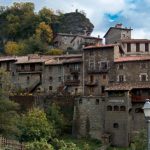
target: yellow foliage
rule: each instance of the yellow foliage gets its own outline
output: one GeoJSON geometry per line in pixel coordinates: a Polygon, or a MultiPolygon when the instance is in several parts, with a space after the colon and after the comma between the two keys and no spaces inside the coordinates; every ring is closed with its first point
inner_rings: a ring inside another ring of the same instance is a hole
{"type": "Polygon", "coordinates": [[[24,44],[23,43],[19,43],[19,44],[15,42],[11,41],[8,41],[5,45],[4,50],[5,48],[5,53],[9,55],[16,55],[20,54],[24,47],[24,44]]]}
{"type": "Polygon", "coordinates": [[[36,30],[36,38],[40,39],[44,42],[49,43],[51,42],[53,37],[53,33],[51,27],[44,22],[41,22],[36,30]]]}
{"type": "Polygon", "coordinates": [[[47,52],[47,54],[52,55],[61,55],[65,52],[62,51],[64,50],[58,49],[54,48],[56,49],[52,49],[47,52]]]}

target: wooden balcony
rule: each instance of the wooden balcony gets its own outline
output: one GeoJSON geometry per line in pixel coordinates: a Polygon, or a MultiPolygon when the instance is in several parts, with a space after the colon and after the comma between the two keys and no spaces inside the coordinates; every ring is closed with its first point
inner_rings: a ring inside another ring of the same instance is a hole
{"type": "Polygon", "coordinates": [[[86,81],[85,84],[85,86],[98,86],[98,81],[92,81],[94,82],[88,81],[86,81]]]}
{"type": "Polygon", "coordinates": [[[69,79],[71,80],[67,80],[63,83],[67,86],[78,86],[80,84],[80,80],[71,79],[73,80],[69,79]]]}
{"type": "Polygon", "coordinates": [[[88,68],[87,71],[89,74],[93,74],[106,73],[108,72],[108,68],[88,68]]]}
{"type": "Polygon", "coordinates": [[[27,68],[21,69],[23,68],[17,68],[16,71],[20,73],[33,73],[42,72],[42,67],[37,67],[39,68],[27,68]]]}
{"type": "Polygon", "coordinates": [[[146,99],[150,99],[150,96],[138,96],[132,95],[131,98],[132,102],[145,102],[146,99]]]}
{"type": "Polygon", "coordinates": [[[81,70],[79,69],[81,68],[76,69],[74,68],[70,68],[70,73],[73,74],[79,74],[81,70]]]}

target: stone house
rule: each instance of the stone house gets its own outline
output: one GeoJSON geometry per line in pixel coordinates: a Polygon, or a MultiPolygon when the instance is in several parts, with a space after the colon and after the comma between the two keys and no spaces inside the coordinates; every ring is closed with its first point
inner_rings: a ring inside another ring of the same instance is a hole
{"type": "Polygon", "coordinates": [[[98,37],[94,37],[83,35],[68,34],[62,33],[58,33],[56,37],[54,39],[54,47],[67,51],[81,51],[83,47],[90,45],[94,45],[103,43],[102,42],[102,39],[98,37]]]}
{"type": "Polygon", "coordinates": [[[104,36],[105,40],[105,44],[109,44],[120,43],[120,40],[124,40],[128,39],[127,40],[131,39],[131,33],[132,29],[131,28],[123,27],[123,25],[121,24],[116,24],[115,27],[110,27],[109,29],[104,36]]]}

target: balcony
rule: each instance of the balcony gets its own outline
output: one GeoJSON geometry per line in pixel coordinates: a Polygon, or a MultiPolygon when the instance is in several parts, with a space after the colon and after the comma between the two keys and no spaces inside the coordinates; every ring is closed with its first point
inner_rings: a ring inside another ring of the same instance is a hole
{"type": "Polygon", "coordinates": [[[73,74],[79,74],[81,70],[79,69],[81,68],[70,68],[70,73],[73,74]]]}
{"type": "Polygon", "coordinates": [[[88,68],[87,71],[89,74],[94,74],[103,73],[107,73],[108,72],[108,68],[88,68]]]}
{"type": "Polygon", "coordinates": [[[150,99],[150,96],[140,96],[132,95],[131,98],[132,102],[145,102],[146,99],[150,99]]]}
{"type": "Polygon", "coordinates": [[[70,79],[67,80],[63,83],[67,86],[78,86],[80,84],[80,80],[76,80],[74,79],[70,80],[72,79],[68,80],[70,79]]]}
{"type": "Polygon", "coordinates": [[[42,72],[42,67],[37,67],[39,68],[23,68],[25,69],[21,68],[17,68],[16,71],[20,73],[38,73],[42,72]]]}
{"type": "Polygon", "coordinates": [[[94,82],[88,81],[86,81],[85,84],[85,86],[98,86],[98,81],[92,81],[94,82]]]}

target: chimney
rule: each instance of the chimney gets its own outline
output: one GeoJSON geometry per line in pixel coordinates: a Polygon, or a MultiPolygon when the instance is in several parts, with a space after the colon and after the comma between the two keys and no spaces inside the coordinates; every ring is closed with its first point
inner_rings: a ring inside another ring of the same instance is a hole
{"type": "Polygon", "coordinates": [[[115,27],[118,28],[122,28],[122,24],[120,23],[121,24],[116,24],[115,27]]]}

